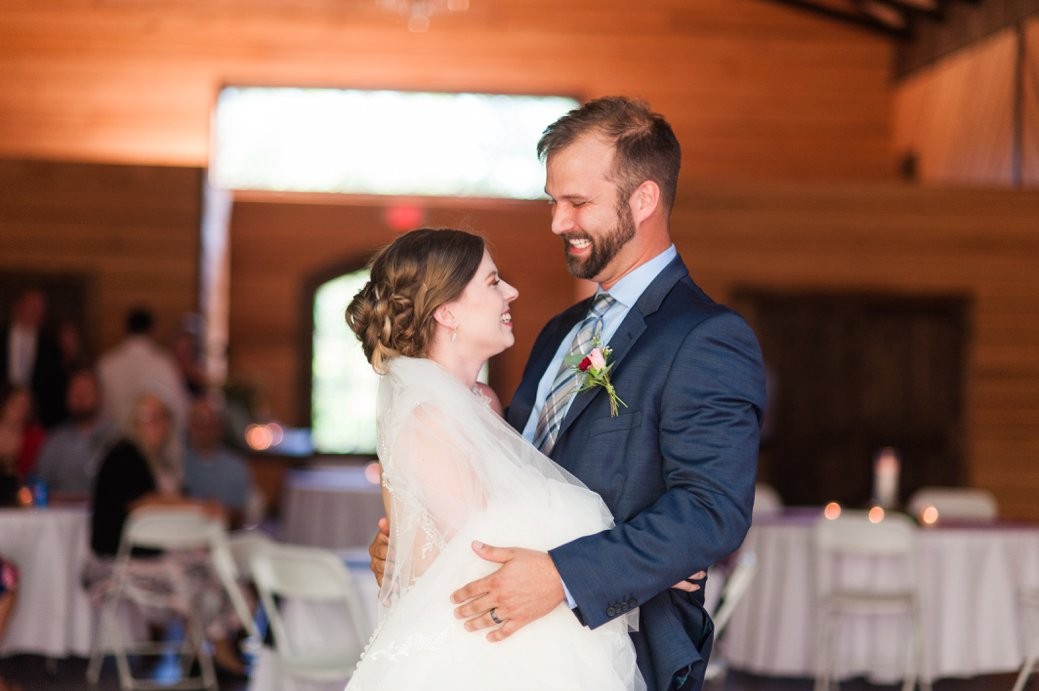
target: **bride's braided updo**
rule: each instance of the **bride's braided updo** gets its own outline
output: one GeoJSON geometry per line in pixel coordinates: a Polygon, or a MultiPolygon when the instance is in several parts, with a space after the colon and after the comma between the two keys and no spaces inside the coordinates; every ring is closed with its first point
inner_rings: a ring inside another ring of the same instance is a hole
{"type": "Polygon", "coordinates": [[[476,272],[483,258],[485,244],[482,238],[460,230],[422,228],[408,232],[380,251],[371,262],[370,280],[355,296],[346,310],[346,322],[359,339],[366,357],[376,371],[385,373],[387,360],[395,356],[422,357],[426,355],[435,330],[434,312],[438,307],[459,297],[476,272]]]}

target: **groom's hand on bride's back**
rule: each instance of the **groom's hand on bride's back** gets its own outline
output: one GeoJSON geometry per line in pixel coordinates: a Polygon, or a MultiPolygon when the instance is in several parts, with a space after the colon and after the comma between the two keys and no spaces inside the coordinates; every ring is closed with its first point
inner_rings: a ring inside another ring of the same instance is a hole
{"type": "Polygon", "coordinates": [[[706,579],[707,575],[706,571],[701,570],[686,578],[672,586],[672,588],[688,592],[694,592],[701,589],[704,580],[706,579]]]}
{"type": "Polygon", "coordinates": [[[503,640],[527,624],[543,616],[565,600],[561,578],[552,560],[547,553],[521,548],[500,548],[473,542],[473,550],[483,559],[501,564],[500,568],[490,575],[469,583],[452,594],[451,599],[456,604],[455,617],[465,620],[466,630],[473,631],[493,628],[487,635],[488,640],[494,642],[503,640]]]}
{"type": "Polygon", "coordinates": [[[378,520],[378,530],[369,548],[370,559],[370,568],[376,578],[377,582],[381,587],[386,565],[386,561],[388,554],[388,519],[384,517],[378,520]]]}

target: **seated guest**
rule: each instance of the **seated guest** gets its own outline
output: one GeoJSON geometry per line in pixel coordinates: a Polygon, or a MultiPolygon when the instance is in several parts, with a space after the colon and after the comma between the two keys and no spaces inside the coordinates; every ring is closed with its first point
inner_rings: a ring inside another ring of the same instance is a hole
{"type": "MultiPolygon", "coordinates": [[[[2,643],[7,624],[14,607],[19,576],[18,571],[14,564],[6,560],[0,554],[0,643],[2,643]]],[[[4,680],[0,677],[0,691],[8,691],[13,688],[8,686],[4,680]]]]}
{"type": "Polygon", "coordinates": [[[118,436],[118,431],[114,423],[102,414],[102,406],[100,385],[93,368],[82,366],[71,371],[66,399],[68,419],[50,431],[40,453],[37,463],[37,472],[48,488],[52,499],[89,497],[94,477],[102,459],[118,436]]]}
{"type": "Polygon", "coordinates": [[[190,408],[188,423],[188,441],[184,465],[186,494],[195,498],[217,501],[230,514],[232,527],[240,527],[252,490],[252,479],[250,470],[243,455],[222,443],[223,425],[218,406],[209,398],[197,398],[190,408]]]}
{"type": "Polygon", "coordinates": [[[19,579],[19,572],[15,565],[0,555],[0,642],[2,642],[5,630],[13,608],[19,579]]]}
{"type": "Polygon", "coordinates": [[[171,349],[175,361],[182,378],[185,391],[190,399],[204,397],[208,388],[208,376],[203,362],[199,335],[200,331],[199,323],[200,319],[199,315],[191,314],[183,318],[179,329],[173,337],[171,349]]]}
{"type": "MultiPolygon", "coordinates": [[[[138,398],[131,416],[132,430],[127,437],[116,442],[106,455],[97,473],[93,487],[91,529],[91,554],[85,565],[82,578],[84,585],[95,604],[100,605],[112,584],[113,568],[125,522],[132,511],[147,506],[197,506],[215,518],[224,519],[224,513],[219,504],[190,499],[181,493],[182,477],[181,460],[173,450],[173,421],[170,407],[155,394],[147,393],[138,398]]],[[[228,596],[205,553],[161,553],[133,556],[129,570],[130,588],[162,595],[174,591],[177,583],[192,590],[192,597],[170,603],[173,608],[203,607],[202,618],[207,624],[206,634],[214,644],[213,658],[221,669],[240,675],[244,673],[244,667],[231,642],[239,624],[228,596]]],[[[188,611],[177,611],[186,616],[188,611]]]]}
{"type": "Polygon", "coordinates": [[[44,429],[36,422],[33,410],[33,401],[31,391],[24,387],[0,386],[0,471],[23,482],[35,469],[36,461],[45,437],[44,429]]]}

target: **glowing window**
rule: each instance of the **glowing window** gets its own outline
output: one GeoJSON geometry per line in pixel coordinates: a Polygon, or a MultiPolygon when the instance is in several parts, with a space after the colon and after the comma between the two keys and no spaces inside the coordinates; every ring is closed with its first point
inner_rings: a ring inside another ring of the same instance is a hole
{"type": "Polygon", "coordinates": [[[359,342],[345,323],[345,308],[368,279],[369,270],[363,269],[336,278],[321,285],[315,293],[311,400],[312,414],[312,437],[315,450],[325,453],[373,453],[375,449],[375,399],[378,386],[378,377],[365,358],[359,342]]]}
{"type": "Polygon", "coordinates": [[[221,91],[215,112],[215,140],[211,170],[214,183],[220,188],[381,195],[409,195],[533,199],[543,197],[544,171],[536,156],[536,143],[547,124],[580,104],[567,97],[301,88],[229,87],[221,91]]]}
{"type": "MultiPolygon", "coordinates": [[[[214,116],[210,182],[223,189],[403,196],[432,196],[531,199],[543,198],[544,170],[536,155],[536,144],[546,125],[580,104],[574,99],[556,96],[346,90],[322,88],[227,87],[220,92],[214,116]]],[[[320,453],[372,454],[375,450],[375,402],[378,380],[344,321],[345,306],[368,278],[367,269],[338,277],[320,286],[314,295],[313,358],[311,364],[311,420],[313,449],[320,453]]]]}

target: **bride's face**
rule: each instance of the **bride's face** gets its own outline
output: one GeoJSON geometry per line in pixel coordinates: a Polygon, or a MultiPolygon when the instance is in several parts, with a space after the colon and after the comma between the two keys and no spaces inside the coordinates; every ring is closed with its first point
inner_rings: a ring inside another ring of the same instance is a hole
{"type": "Polygon", "coordinates": [[[509,304],[518,297],[518,291],[498,275],[498,270],[486,249],[481,264],[459,298],[450,305],[457,324],[456,346],[471,349],[475,357],[486,358],[501,352],[515,343],[509,304]]]}

